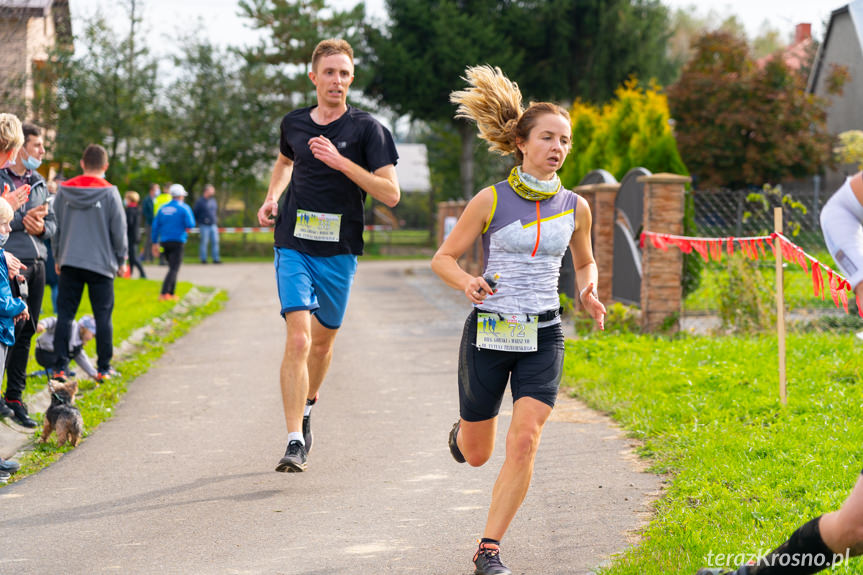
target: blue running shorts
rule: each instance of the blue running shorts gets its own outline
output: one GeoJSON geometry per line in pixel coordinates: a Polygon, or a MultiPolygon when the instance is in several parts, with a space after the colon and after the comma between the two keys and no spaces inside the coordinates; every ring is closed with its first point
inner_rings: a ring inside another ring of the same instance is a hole
{"type": "Polygon", "coordinates": [[[357,267],[357,256],[350,254],[322,257],[311,256],[292,249],[275,247],[275,265],[277,288],[281,305],[281,316],[294,311],[309,310],[323,326],[329,329],[337,329],[341,326],[346,310],[352,283],[357,267]]]}

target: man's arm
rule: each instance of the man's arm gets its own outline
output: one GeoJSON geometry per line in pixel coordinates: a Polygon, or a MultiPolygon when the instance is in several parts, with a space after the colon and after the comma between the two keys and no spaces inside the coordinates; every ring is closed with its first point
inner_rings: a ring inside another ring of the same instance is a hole
{"type": "Polygon", "coordinates": [[[341,172],[374,198],[390,207],[396,206],[400,199],[400,190],[394,164],[390,164],[383,166],[371,173],[347,158],[341,155],[331,141],[323,136],[318,136],[309,140],[309,146],[315,158],[321,161],[331,168],[341,172]]]}
{"type": "Polygon", "coordinates": [[[126,263],[128,256],[128,248],[127,225],[126,218],[119,192],[115,190],[113,195],[115,206],[109,220],[110,233],[112,245],[118,265],[122,268],[126,263]]]}
{"type": "Polygon", "coordinates": [[[269,186],[266,198],[258,212],[258,220],[261,226],[273,226],[277,215],[279,199],[289,184],[291,180],[293,168],[293,161],[281,153],[279,153],[272,172],[269,186]]]}

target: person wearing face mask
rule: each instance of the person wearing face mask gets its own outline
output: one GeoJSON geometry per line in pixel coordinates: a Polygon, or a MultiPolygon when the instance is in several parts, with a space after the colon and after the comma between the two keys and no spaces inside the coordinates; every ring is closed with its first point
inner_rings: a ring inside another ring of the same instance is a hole
{"type": "Polygon", "coordinates": [[[44,241],[52,238],[57,228],[45,180],[37,171],[45,154],[45,150],[40,128],[32,123],[23,123],[24,143],[17,155],[14,164],[1,171],[0,178],[15,190],[29,185],[30,190],[28,200],[16,209],[11,223],[11,232],[4,248],[16,256],[23,266],[18,278],[11,283],[12,293],[26,300],[32,321],[18,323],[15,332],[15,343],[9,350],[6,365],[7,378],[4,399],[6,403],[14,412],[13,421],[28,428],[36,427],[36,422],[30,418],[22,400],[23,392],[26,386],[26,370],[32,340],[39,317],[45,288],[45,265],[47,250],[44,241]]]}

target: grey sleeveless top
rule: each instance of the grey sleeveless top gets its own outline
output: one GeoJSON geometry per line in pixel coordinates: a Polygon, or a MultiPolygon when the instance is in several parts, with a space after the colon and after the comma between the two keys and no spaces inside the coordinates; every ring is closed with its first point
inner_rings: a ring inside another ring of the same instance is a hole
{"type": "MultiPolygon", "coordinates": [[[[510,313],[536,314],[559,308],[558,284],[561,262],[575,228],[575,216],[579,195],[563,188],[550,199],[538,202],[526,200],[517,194],[506,180],[493,185],[494,199],[492,214],[482,235],[485,264],[484,274],[500,274],[495,294],[489,296],[477,308],[482,311],[510,313]],[[537,203],[541,212],[537,223],[537,203]]],[[[561,319],[540,324],[541,327],[558,323],[561,319]]]]}

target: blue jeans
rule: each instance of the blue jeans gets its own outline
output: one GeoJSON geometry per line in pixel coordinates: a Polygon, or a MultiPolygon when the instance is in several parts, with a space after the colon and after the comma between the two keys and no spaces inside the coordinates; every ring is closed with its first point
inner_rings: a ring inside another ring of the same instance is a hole
{"type": "Polygon", "coordinates": [[[220,261],[219,246],[219,235],[217,225],[213,224],[211,225],[200,225],[200,246],[199,253],[201,262],[206,262],[207,260],[208,245],[212,244],[212,260],[216,262],[220,261]]]}

